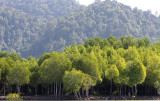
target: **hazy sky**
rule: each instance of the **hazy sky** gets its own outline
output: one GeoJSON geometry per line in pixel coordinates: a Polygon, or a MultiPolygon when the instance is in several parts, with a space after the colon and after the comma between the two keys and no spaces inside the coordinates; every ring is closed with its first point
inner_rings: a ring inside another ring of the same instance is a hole
{"type": "MultiPolygon", "coordinates": [[[[160,13],[160,0],[116,0],[119,2],[123,3],[127,5],[130,5],[132,7],[138,7],[140,9],[144,10],[148,10],[148,9],[152,11],[153,14],[156,10],[157,11],[160,13]]],[[[80,4],[86,5],[90,5],[89,4],[93,3],[94,0],[78,0],[80,4]]]]}

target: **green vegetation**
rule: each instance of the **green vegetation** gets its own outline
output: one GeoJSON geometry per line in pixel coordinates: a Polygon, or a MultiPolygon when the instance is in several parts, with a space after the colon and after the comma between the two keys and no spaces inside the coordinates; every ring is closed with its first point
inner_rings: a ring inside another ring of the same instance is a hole
{"type": "Polygon", "coordinates": [[[0,6],[6,6],[17,9],[18,10],[20,10],[28,14],[36,16],[40,16],[48,19],[55,18],[59,18],[59,17],[67,15],[69,13],[77,10],[81,7],[76,0],[22,0],[24,1],[18,0],[14,0],[14,2],[11,0],[1,0],[0,2],[0,6]]]}
{"type": "Polygon", "coordinates": [[[0,76],[0,94],[5,95],[11,93],[17,93],[23,95],[39,95],[50,94],[54,95],[73,94],[78,98],[92,94],[103,95],[126,95],[130,96],[143,95],[156,95],[160,94],[160,42],[154,42],[160,40],[160,17],[153,16],[150,11],[143,11],[136,8],[132,9],[128,6],[126,6],[114,0],[106,0],[101,2],[101,0],[96,0],[96,2],[88,6],[81,6],[74,0],[1,0],[0,3],[0,76]]]}
{"type": "MultiPolygon", "coordinates": [[[[152,42],[158,41],[160,38],[160,17],[156,17],[149,11],[143,11],[136,8],[133,9],[130,7],[117,2],[116,0],[106,0],[102,2],[97,1],[91,5],[87,6],[83,6],[79,4],[74,0],[13,0],[1,0],[0,3],[0,51],[6,51],[10,52],[15,51],[22,56],[26,58],[29,56],[33,56],[37,58],[42,54],[48,52],[57,51],[59,52],[64,50],[66,46],[70,46],[74,44],[81,44],[85,42],[89,38],[98,36],[102,38],[108,38],[111,34],[119,38],[124,35],[128,36],[129,35],[133,36],[134,38],[138,38],[147,36],[152,42]]],[[[123,48],[128,48],[128,45],[134,44],[135,41],[129,42],[130,39],[125,40],[124,38],[123,48]]],[[[114,41],[110,44],[118,44],[113,48],[118,48],[122,46],[120,43],[118,47],[119,42],[115,43],[115,39],[110,38],[109,42],[114,41]]],[[[145,40],[146,43],[143,42],[139,39],[140,46],[145,44],[148,45],[147,40],[145,40]]]]}
{"type": "MultiPolygon", "coordinates": [[[[157,17],[153,15],[150,11],[143,11],[136,8],[133,9],[130,7],[117,2],[116,0],[106,0],[102,2],[97,2],[93,4],[86,7],[82,10],[81,9],[77,12],[72,13],[57,20],[56,25],[56,26],[53,26],[55,24],[52,22],[52,26],[46,30],[44,36],[43,34],[41,40],[36,41],[30,48],[27,54],[30,55],[38,57],[45,52],[51,52],[52,50],[59,51],[59,52],[64,50],[66,46],[70,46],[76,43],[76,44],[80,44],[85,43],[83,42],[89,38],[90,38],[98,36],[102,38],[107,38],[111,35],[115,36],[118,38],[125,35],[127,36],[131,35],[135,38],[140,38],[140,37],[144,38],[147,36],[150,40],[152,42],[159,41],[160,39],[160,17],[157,17]]],[[[145,43],[141,43],[141,40],[139,40],[139,45],[143,45],[145,43]]],[[[134,41],[130,43],[128,44],[133,44],[134,42],[134,41]]],[[[123,47],[127,48],[127,44],[123,47]]],[[[114,39],[109,40],[114,42],[114,39]]],[[[130,41],[128,40],[124,40],[125,42],[130,41]]],[[[117,43],[112,42],[115,44],[117,43]]],[[[117,48],[119,47],[118,45],[117,48]]]]}
{"type": "Polygon", "coordinates": [[[6,100],[11,101],[16,101],[14,100],[22,101],[22,100],[18,94],[14,93],[12,94],[8,94],[6,98],[6,100]]]}
{"type": "MultiPolygon", "coordinates": [[[[27,51],[29,50],[33,43],[37,42],[48,29],[54,29],[54,25],[55,27],[58,19],[59,18],[65,16],[72,12],[76,11],[84,6],[80,6],[75,0],[15,0],[14,2],[11,0],[1,0],[0,3],[0,51],[4,51],[5,50],[9,52],[15,51],[18,52],[24,56],[26,53],[23,54],[22,52],[27,51]]],[[[38,52],[38,56],[41,56],[38,52]]],[[[28,57],[28,53],[27,56],[25,57],[28,57]]]]}
{"type": "Polygon", "coordinates": [[[105,95],[126,95],[130,96],[143,95],[158,95],[160,91],[160,55],[159,42],[150,44],[148,37],[144,38],[136,39],[130,36],[123,36],[119,39],[113,36],[109,36],[109,38],[103,40],[99,37],[88,39],[84,44],[80,45],[75,44],[71,46],[66,48],[64,52],[59,52],[45,53],[40,57],[36,61],[36,58],[30,56],[26,59],[20,57],[14,52],[9,54],[6,51],[0,52],[0,66],[1,76],[0,84],[2,85],[0,89],[2,91],[1,94],[17,93],[23,95],[41,95],[46,94],[61,95],[65,94],[67,95],[74,94],[77,98],[81,98],[82,95],[89,96],[90,94],[105,95]],[[124,40],[128,40],[127,42],[124,40]]]}

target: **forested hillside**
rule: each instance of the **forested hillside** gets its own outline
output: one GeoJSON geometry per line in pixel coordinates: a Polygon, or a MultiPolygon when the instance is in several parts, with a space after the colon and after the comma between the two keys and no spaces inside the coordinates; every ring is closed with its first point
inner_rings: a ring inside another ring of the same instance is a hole
{"type": "Polygon", "coordinates": [[[0,50],[5,50],[9,52],[15,51],[14,50],[18,52],[29,49],[32,43],[38,40],[39,40],[40,36],[43,35],[44,31],[42,31],[46,28],[48,21],[39,17],[32,16],[21,11],[17,10],[16,9],[4,6],[1,6],[0,9],[0,50]]]}
{"type": "Polygon", "coordinates": [[[1,32],[1,43],[0,50],[5,50],[10,51],[14,50],[20,53],[23,57],[27,57],[31,55],[38,58],[42,53],[47,52],[52,52],[53,50],[58,51],[63,51],[66,46],[70,46],[74,44],[81,44],[89,38],[98,36],[102,38],[108,38],[108,36],[113,35],[119,38],[123,35],[130,35],[136,38],[143,37],[147,37],[153,42],[160,40],[160,17],[155,16],[149,11],[143,11],[136,8],[133,9],[114,0],[106,0],[100,3],[100,0],[96,0],[95,3],[88,6],[82,6],[78,4],[75,0],[13,0],[1,0],[0,3],[1,7],[1,11],[0,15],[2,23],[0,24],[1,32]]]}
{"type": "Polygon", "coordinates": [[[56,18],[70,14],[72,12],[83,8],[83,6],[81,6],[74,0],[26,0],[1,0],[0,3],[0,49],[1,51],[5,50],[9,52],[16,51],[20,54],[24,51],[28,51],[33,43],[40,39],[47,29],[51,27],[53,30],[55,25],[56,27],[56,18]]]}
{"type": "Polygon", "coordinates": [[[1,77],[0,84],[0,94],[4,95],[10,93],[18,93],[22,95],[65,95],[74,95],[78,98],[81,98],[81,96],[97,95],[97,96],[101,95],[108,96],[116,95],[123,96],[137,96],[143,95],[147,96],[152,95],[159,95],[160,93],[160,42],[158,42],[150,45],[150,41],[147,37],[145,38],[134,39],[133,37],[129,36],[123,36],[119,39],[110,35],[108,39],[102,39],[98,37],[86,40],[84,44],[80,45],[73,45],[69,47],[66,47],[64,52],[60,52],[44,53],[37,59],[31,56],[26,59],[20,57],[14,52],[10,54],[6,52],[0,52],[0,73],[1,77]]]}
{"type": "Polygon", "coordinates": [[[50,19],[51,18],[58,18],[62,16],[68,15],[68,14],[81,8],[84,8],[78,4],[79,3],[75,1],[77,0],[13,0],[15,1],[11,0],[1,0],[0,2],[0,6],[6,6],[14,8],[18,10],[22,10],[22,11],[31,15],[38,16],[39,16],[50,19]]]}
{"type": "Polygon", "coordinates": [[[139,10],[136,8],[132,9],[128,6],[118,3],[114,1],[107,0],[103,2],[97,2],[87,7],[84,11],[76,12],[67,16],[64,17],[57,20],[57,24],[55,28],[48,28],[46,32],[42,37],[41,40],[38,41],[34,44],[29,52],[29,55],[40,56],[37,54],[45,52],[49,52],[52,50],[61,51],[67,46],[71,45],[75,43],[77,44],[81,44],[87,39],[93,37],[98,36],[102,38],[106,38],[110,35],[113,35],[119,38],[120,36],[125,35],[131,35],[136,38],[143,37],[147,36],[151,41],[152,42],[159,40],[160,36],[160,18],[156,17],[157,16],[152,15],[150,11],[145,11],[139,10]]]}

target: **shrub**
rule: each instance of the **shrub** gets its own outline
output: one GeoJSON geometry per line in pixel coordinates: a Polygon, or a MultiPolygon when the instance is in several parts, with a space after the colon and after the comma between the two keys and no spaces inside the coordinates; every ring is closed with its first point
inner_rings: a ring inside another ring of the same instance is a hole
{"type": "Polygon", "coordinates": [[[6,100],[22,100],[20,97],[20,95],[15,93],[10,93],[12,94],[8,94],[6,98],[6,100]]]}

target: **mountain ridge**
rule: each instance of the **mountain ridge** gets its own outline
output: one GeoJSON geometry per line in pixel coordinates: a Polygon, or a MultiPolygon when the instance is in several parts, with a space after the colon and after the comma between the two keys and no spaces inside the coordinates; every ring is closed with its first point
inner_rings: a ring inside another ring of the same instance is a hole
{"type": "MultiPolygon", "coordinates": [[[[71,10],[66,10],[65,8],[68,8],[68,5],[66,0],[59,0],[64,3],[61,3],[57,2],[58,3],[60,7],[55,10],[56,11],[63,12],[67,12],[69,13],[65,13],[58,15],[60,16],[54,16],[51,14],[47,12],[40,16],[38,15],[41,19],[45,19],[44,26],[42,27],[36,26],[40,31],[35,33],[41,33],[38,38],[38,40],[34,40],[34,42],[29,42],[27,48],[18,47],[21,49],[15,51],[20,52],[23,57],[33,56],[38,57],[43,53],[46,52],[59,51],[63,51],[66,46],[70,46],[74,44],[81,44],[86,40],[89,38],[98,36],[102,38],[107,38],[111,35],[115,36],[119,38],[122,36],[127,35],[125,36],[131,35],[135,38],[146,37],[146,36],[153,42],[160,40],[160,17],[157,17],[153,15],[150,11],[144,11],[140,10],[137,8],[132,9],[132,8],[116,1],[107,0],[100,2],[96,2],[88,6],[82,6],[78,4],[75,0],[71,0],[69,4],[70,4],[69,9],[71,10]],[[44,16],[45,14],[49,14],[49,17],[44,16]],[[61,4],[66,4],[65,7],[61,4]],[[78,7],[75,9],[71,9],[75,7],[78,7]],[[60,8],[64,8],[65,9],[58,9],[60,8]]],[[[33,6],[35,1],[32,0],[32,2],[29,2],[33,8],[34,9],[30,11],[35,11],[33,6]]],[[[45,11],[43,6],[41,11],[45,11]]],[[[49,1],[47,0],[40,0],[41,2],[44,1],[49,1]]],[[[52,0],[52,2],[55,2],[58,0],[52,0]]],[[[10,4],[12,8],[14,4],[10,4]]],[[[10,0],[5,1],[8,2],[12,0],[10,0]]],[[[58,5],[56,5],[52,7],[56,7],[58,5]]],[[[21,32],[22,35],[25,32],[21,32]]],[[[34,15],[30,14],[28,14],[32,16],[34,15]]],[[[21,0],[17,0],[17,1],[21,1],[22,2],[21,0]]],[[[42,4],[39,5],[43,5],[43,2],[42,4]]],[[[26,7],[23,8],[27,9],[26,7]]],[[[41,21],[38,22],[41,23],[41,21]]],[[[1,1],[0,4],[1,6],[1,1]]],[[[23,36],[22,39],[23,40],[23,36]]]]}

